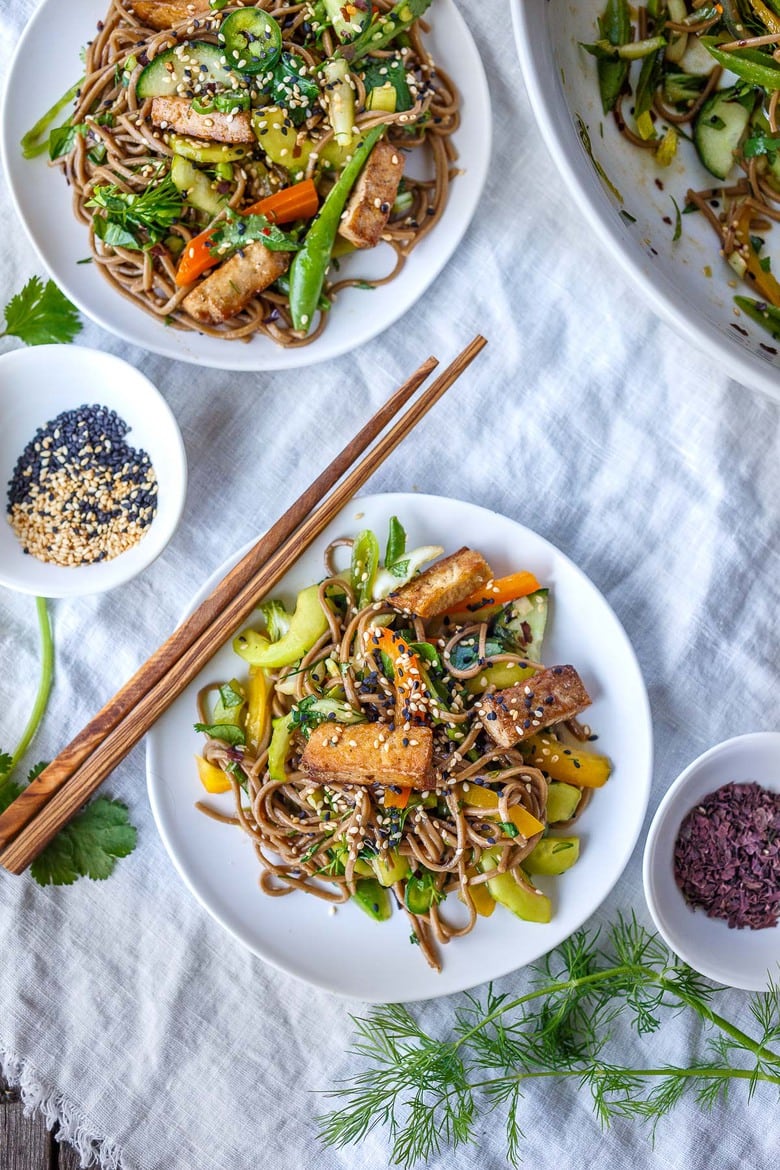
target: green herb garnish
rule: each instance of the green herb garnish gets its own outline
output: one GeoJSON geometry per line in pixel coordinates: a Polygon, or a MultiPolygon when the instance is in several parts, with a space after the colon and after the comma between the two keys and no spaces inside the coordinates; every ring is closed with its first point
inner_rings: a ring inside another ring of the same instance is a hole
{"type": "Polygon", "coordinates": [[[393,1161],[403,1166],[429,1162],[446,1148],[478,1142],[488,1113],[504,1112],[508,1162],[519,1162],[523,1100],[536,1079],[570,1081],[573,1091],[587,1089],[602,1126],[617,1118],[634,1118],[654,1125],[691,1092],[704,1107],[715,1106],[730,1084],[745,1083],[750,1100],[763,1084],[780,1085],[780,984],[750,998],[755,1034],[751,1036],[711,1009],[710,1001],[717,990],[673,954],[633,918],[619,918],[602,944],[597,932],[578,931],[537,966],[530,990],[514,997],[488,990],[484,998],[468,993],[461,997],[448,1039],[429,1033],[406,1006],[385,1004],[356,1019],[357,1037],[353,1052],[364,1067],[326,1095],[343,1103],[320,1120],[320,1139],[327,1145],[339,1147],[361,1142],[377,1125],[389,1125],[393,1161]],[[647,1040],[660,1029],[665,1011],[695,1013],[700,1027],[715,1032],[706,1051],[679,1067],[651,1057],[635,1066],[620,1063],[621,1038],[628,1027],[647,1040]]]}
{"type": "Polygon", "coordinates": [[[5,309],[5,328],[0,337],[15,336],[28,345],[33,345],[71,342],[81,330],[81,325],[76,307],[68,300],[53,281],[47,280],[45,285],[39,277],[33,276],[19,293],[12,297],[5,309]]]}
{"type": "Polygon", "coordinates": [[[123,192],[115,184],[96,187],[86,206],[99,212],[93,218],[94,233],[108,245],[141,251],[160,242],[182,215],[184,199],[168,174],[161,182],[139,193],[123,192]]]}
{"type": "Polygon", "coordinates": [[[198,732],[203,733],[212,738],[219,739],[232,746],[243,746],[246,742],[245,734],[242,729],[235,724],[220,723],[216,724],[195,723],[193,728],[198,732]]]}

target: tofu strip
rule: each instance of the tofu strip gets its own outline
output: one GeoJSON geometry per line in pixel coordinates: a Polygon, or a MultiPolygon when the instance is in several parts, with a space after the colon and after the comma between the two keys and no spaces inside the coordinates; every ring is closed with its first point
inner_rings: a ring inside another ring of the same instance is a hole
{"type": "Polygon", "coordinates": [[[239,111],[233,115],[216,112],[201,115],[194,110],[189,100],[182,97],[157,97],[152,100],[151,119],[158,128],[206,140],[234,144],[256,144],[256,139],[251,125],[250,114],[246,111],[239,111]]]}
{"type": "Polygon", "coordinates": [[[314,728],[302,756],[301,766],[311,780],[319,783],[340,782],[368,785],[375,782],[385,785],[397,785],[422,790],[433,789],[436,784],[433,766],[433,736],[430,727],[415,727],[408,732],[390,730],[384,725],[376,723],[349,725],[328,722],[314,728]]]}
{"type": "Polygon", "coordinates": [[[134,14],[142,23],[151,28],[159,30],[168,29],[185,22],[198,14],[208,12],[210,8],[209,0],[129,0],[129,7],[134,14]]]}
{"type": "Polygon", "coordinates": [[[339,233],[358,248],[370,248],[377,245],[387,224],[403,173],[405,160],[401,150],[384,141],[380,141],[374,148],[360,176],[342,217],[339,233]]]}
{"type": "Polygon", "coordinates": [[[554,724],[576,716],[590,704],[590,697],[576,670],[570,665],[561,665],[545,669],[525,681],[503,690],[485,696],[477,706],[480,720],[488,734],[500,747],[508,748],[554,724]]]}
{"type": "Polygon", "coordinates": [[[252,298],[264,290],[286,271],[292,258],[289,252],[271,251],[258,241],[249,244],[241,251],[222,263],[214,272],[193,288],[183,300],[182,305],[191,316],[205,324],[221,324],[240,312],[252,298]]]}
{"type": "Polygon", "coordinates": [[[492,570],[480,553],[464,547],[457,552],[441,560],[414,578],[407,584],[389,594],[388,601],[397,611],[427,618],[442,613],[458,604],[493,577],[492,570]]]}

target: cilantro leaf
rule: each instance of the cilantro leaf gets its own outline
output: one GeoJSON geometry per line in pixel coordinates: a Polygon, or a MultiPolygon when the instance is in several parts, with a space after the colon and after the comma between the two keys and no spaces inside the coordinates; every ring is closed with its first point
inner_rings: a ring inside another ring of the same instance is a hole
{"type": "Polygon", "coordinates": [[[218,256],[223,257],[259,240],[270,251],[297,251],[303,246],[295,237],[273,224],[262,214],[240,216],[235,215],[221,222],[212,235],[209,246],[218,256]]]}
{"type": "Polygon", "coordinates": [[[60,126],[54,128],[50,131],[48,143],[49,158],[53,161],[71,152],[75,145],[77,135],[86,135],[87,125],[83,123],[74,124],[69,120],[60,126]]]}
{"type": "Polygon", "coordinates": [[[96,186],[86,206],[105,213],[93,215],[93,225],[96,234],[109,245],[143,250],[157,243],[167,235],[170,228],[181,217],[184,199],[170,177],[166,176],[158,183],[139,193],[122,191],[116,184],[96,186]]]}
{"type": "Polygon", "coordinates": [[[8,753],[0,750],[0,777],[6,775],[11,769],[13,762],[12,756],[8,753]]]}
{"type": "Polygon", "coordinates": [[[112,873],[117,859],[129,855],[136,846],[137,831],[129,822],[125,805],[119,801],[101,797],[90,804],[52,840],[31,866],[32,875],[40,885],[70,885],[83,875],[95,880],[104,880],[112,873]]]}
{"type": "Polygon", "coordinates": [[[22,792],[22,788],[10,780],[0,781],[0,813],[4,812],[22,792]]]}
{"type": "Polygon", "coordinates": [[[50,761],[40,761],[33,766],[30,770],[27,777],[28,783],[36,779],[45,769],[49,765],[50,761]]]}
{"type": "Polygon", "coordinates": [[[194,729],[211,737],[222,740],[232,746],[242,746],[247,742],[244,733],[241,728],[234,724],[220,723],[222,724],[213,724],[195,723],[194,729]]]}
{"type": "Polygon", "coordinates": [[[81,328],[77,310],[51,279],[44,284],[39,277],[33,276],[19,293],[12,297],[5,309],[5,330],[0,336],[15,336],[29,345],[71,342],[81,328]]]}

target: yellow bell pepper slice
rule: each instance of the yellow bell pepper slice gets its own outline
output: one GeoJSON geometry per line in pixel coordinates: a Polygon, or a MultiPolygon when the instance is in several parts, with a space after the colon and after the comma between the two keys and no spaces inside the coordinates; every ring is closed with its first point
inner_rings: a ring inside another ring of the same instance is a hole
{"type": "Polygon", "coordinates": [[[603,786],[611,774],[611,763],[608,757],[565,745],[553,737],[543,734],[537,734],[523,741],[518,745],[528,763],[543,770],[554,780],[565,782],[579,787],[596,788],[603,786]]]}
{"type": "MultiPolygon", "coordinates": [[[[498,795],[494,790],[475,784],[466,782],[455,787],[458,798],[465,804],[488,810],[493,809],[497,810],[499,801],[498,795]]],[[[518,830],[524,837],[529,838],[544,830],[545,825],[523,807],[519,805],[512,805],[509,810],[509,818],[518,830]]]]}
{"type": "Polygon", "coordinates": [[[750,237],[750,228],[751,212],[750,208],[745,208],[741,213],[736,226],[734,234],[740,246],[739,252],[746,265],[745,278],[748,284],[755,288],[763,298],[775,307],[780,307],[780,284],[771,272],[765,272],[761,266],[758,254],[753,247],[750,237]]]}
{"type": "Polygon", "coordinates": [[[267,720],[269,713],[269,698],[271,686],[262,668],[251,666],[249,674],[249,678],[246,686],[247,706],[245,726],[245,732],[247,740],[251,747],[255,747],[261,742],[265,733],[267,720]]]}
{"type": "Polygon", "coordinates": [[[232,786],[230,780],[220,768],[212,764],[199,754],[195,758],[199,777],[205,789],[212,794],[220,794],[230,791],[232,786]]]}
{"type": "MultiPolygon", "coordinates": [[[[490,917],[494,912],[496,905],[496,901],[490,893],[487,887],[487,883],[481,883],[476,885],[469,884],[469,893],[472,899],[477,915],[484,917],[490,917]]],[[[458,891],[458,897],[465,905],[466,900],[463,895],[462,891],[458,891]]],[[[473,876],[476,872],[476,870],[469,871],[469,876],[473,876]]]]}

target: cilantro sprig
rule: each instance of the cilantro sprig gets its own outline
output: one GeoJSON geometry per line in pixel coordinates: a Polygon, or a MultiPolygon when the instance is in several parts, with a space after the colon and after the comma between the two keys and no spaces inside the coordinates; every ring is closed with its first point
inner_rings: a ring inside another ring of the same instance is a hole
{"type": "Polygon", "coordinates": [[[99,212],[93,218],[93,227],[96,235],[108,245],[142,251],[160,242],[182,215],[184,198],[168,175],[160,182],[139,193],[123,192],[116,184],[97,186],[86,206],[99,212]]]}
{"type": "Polygon", "coordinates": [[[15,336],[28,345],[35,345],[71,342],[82,328],[78,311],[51,279],[45,283],[37,276],[33,276],[19,293],[14,295],[5,307],[5,329],[0,333],[0,337],[15,336]]]}
{"type": "MultiPolygon", "coordinates": [[[[137,831],[129,822],[126,805],[106,797],[99,797],[78,814],[52,841],[41,853],[31,867],[32,876],[41,885],[70,885],[82,876],[102,881],[112,873],[117,859],[128,855],[136,847],[137,831]]],[[[13,777],[14,771],[33,741],[47,708],[54,676],[54,645],[47,603],[44,598],[36,598],[41,651],[39,683],[32,711],[15,750],[11,752],[0,750],[0,814],[23,792],[24,788],[13,777]]],[[[27,784],[35,780],[48,765],[48,761],[41,761],[32,767],[27,776],[27,784]]]]}
{"type": "Polygon", "coordinates": [[[122,802],[105,797],[100,797],[91,803],[53,839],[31,866],[32,875],[39,885],[71,885],[82,875],[94,880],[105,880],[113,872],[117,859],[125,857],[133,851],[137,842],[137,831],[129,822],[127,807],[122,802]]]}

